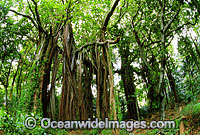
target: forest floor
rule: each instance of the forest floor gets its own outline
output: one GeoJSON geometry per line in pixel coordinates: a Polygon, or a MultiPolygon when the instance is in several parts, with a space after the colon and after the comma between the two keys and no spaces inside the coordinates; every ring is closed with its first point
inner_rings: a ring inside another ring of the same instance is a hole
{"type": "MultiPolygon", "coordinates": [[[[182,103],[183,104],[175,105],[175,107],[173,109],[167,108],[165,112],[165,121],[175,121],[176,125],[176,128],[170,129],[134,129],[133,131],[129,132],[128,132],[124,129],[118,130],[120,134],[125,135],[200,135],[200,117],[198,116],[192,116],[192,113],[190,112],[186,114],[182,112],[187,109],[192,110],[189,105],[191,104],[189,102],[186,106],[186,104],[182,103]]],[[[103,130],[96,129],[93,129],[89,130],[75,130],[67,131],[67,135],[71,134],[72,135],[76,135],[76,134],[80,135],[85,134],[83,135],[88,135],[92,134],[97,135],[95,134],[102,135],[113,134],[112,131],[112,129],[101,129],[103,130]]],[[[158,110],[151,115],[151,117],[142,118],[141,120],[147,122],[147,124],[152,121],[160,121],[160,113],[158,110]]],[[[2,131],[0,131],[0,135],[5,133],[2,131]]],[[[199,99],[198,104],[200,104],[200,100],[199,99]]],[[[199,111],[200,111],[199,107],[198,110],[199,111]]]]}
{"type": "MultiPolygon", "coordinates": [[[[177,122],[179,126],[176,127],[176,129],[171,129],[171,132],[170,129],[135,129],[129,133],[125,133],[127,134],[134,135],[200,135],[200,127],[196,124],[199,123],[199,119],[196,118],[189,115],[185,116],[181,115],[180,111],[181,112],[184,109],[186,105],[185,104],[181,104],[173,109],[167,109],[165,112],[165,121],[169,121],[168,120],[172,121],[172,120],[176,122],[177,125],[177,122]]],[[[160,121],[160,112],[158,111],[159,112],[154,112],[150,118],[149,117],[142,119],[148,123],[151,121],[160,121]]],[[[73,134],[87,134],[88,130],[87,132],[79,130],[74,131],[74,130],[68,133],[73,134]]],[[[106,133],[100,133],[100,135],[104,135],[106,133]]]]}
{"type": "MultiPolygon", "coordinates": [[[[184,104],[182,104],[177,107],[173,109],[167,109],[165,112],[165,121],[170,120],[170,121],[172,120],[176,121],[174,120],[180,121],[175,124],[179,123],[179,126],[177,127],[177,131],[174,131],[177,133],[172,133],[170,134],[170,132],[164,133],[168,130],[165,129],[162,129],[158,130],[157,128],[157,132],[156,135],[172,135],[172,134],[175,135],[200,135],[200,127],[196,124],[199,123],[199,119],[195,118],[190,115],[185,116],[181,115],[181,111],[187,106],[184,104]]],[[[134,133],[134,135],[147,135],[151,133],[155,132],[155,129],[136,129],[131,132],[134,133]]],[[[156,112],[152,114],[151,118],[147,118],[143,119],[148,122],[147,123],[151,121],[159,121],[160,119],[160,112],[156,112]]]]}

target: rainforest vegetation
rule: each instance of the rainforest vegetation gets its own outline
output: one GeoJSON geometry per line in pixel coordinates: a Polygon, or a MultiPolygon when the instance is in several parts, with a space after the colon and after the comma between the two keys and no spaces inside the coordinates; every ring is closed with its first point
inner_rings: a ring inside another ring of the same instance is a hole
{"type": "Polygon", "coordinates": [[[192,134],[190,135],[200,134],[200,18],[200,0],[194,0],[94,0],[0,0],[0,134],[42,134],[119,134],[141,134],[145,135],[166,134],[192,134]],[[40,122],[41,118],[49,118],[56,121],[88,120],[89,117],[92,121],[96,118],[102,120],[106,119],[120,121],[146,121],[173,120],[176,124],[176,128],[154,129],[134,129],[130,132],[125,129],[51,129],[53,128],[46,129],[41,127],[40,122]],[[37,121],[35,128],[31,129],[26,128],[24,122],[27,116],[34,117],[37,121]]]}

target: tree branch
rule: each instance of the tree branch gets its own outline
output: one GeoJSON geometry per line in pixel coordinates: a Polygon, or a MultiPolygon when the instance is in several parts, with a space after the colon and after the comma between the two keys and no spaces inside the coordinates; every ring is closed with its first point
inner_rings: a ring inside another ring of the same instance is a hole
{"type": "MultiPolygon", "coordinates": [[[[123,3],[122,7],[120,7],[120,12],[118,20],[114,23],[114,25],[118,24],[126,13],[127,12],[122,13],[122,9],[125,7],[126,3],[124,1],[124,5],[123,3]]],[[[128,7],[128,0],[127,2],[127,9],[128,7]]]]}
{"type": "Polygon", "coordinates": [[[105,33],[105,31],[106,29],[109,21],[111,17],[112,16],[114,11],[118,4],[118,2],[121,0],[116,0],[113,5],[111,9],[107,15],[105,20],[103,24],[103,27],[102,28],[105,33]]]}
{"type": "Polygon", "coordinates": [[[29,2],[29,0],[27,0],[28,6],[32,14],[34,19],[36,20],[35,15],[33,11],[29,2]]]}
{"type": "Polygon", "coordinates": [[[192,38],[191,33],[190,34],[191,38],[193,43],[194,43],[196,51],[198,55],[199,61],[200,59],[200,51],[199,51],[197,43],[199,42],[196,41],[195,43],[195,39],[192,38]]]}
{"type": "Polygon", "coordinates": [[[151,70],[150,64],[148,63],[146,59],[146,55],[144,55],[143,45],[142,44],[139,37],[138,33],[135,29],[132,23],[131,22],[132,29],[135,36],[135,39],[139,47],[139,52],[140,50],[139,54],[140,52],[140,56],[143,61],[147,67],[151,70]]]}
{"type": "Polygon", "coordinates": [[[153,41],[150,43],[146,45],[145,46],[145,47],[149,47],[151,45],[156,43],[160,43],[162,41],[160,40],[156,40],[158,41],[153,41]]]}
{"type": "Polygon", "coordinates": [[[24,14],[18,12],[12,9],[10,9],[10,11],[16,13],[18,15],[20,15],[30,20],[37,29],[38,27],[34,20],[31,16],[24,14]]]}
{"type": "Polygon", "coordinates": [[[42,26],[41,21],[38,10],[37,2],[34,1],[36,0],[30,0],[34,3],[35,7],[35,10],[37,21],[39,28],[39,30],[43,31],[44,32],[45,32],[42,26]]]}
{"type": "Polygon", "coordinates": [[[104,45],[108,43],[111,44],[115,44],[119,42],[120,38],[119,36],[117,39],[113,40],[107,40],[103,42],[101,42],[98,40],[88,43],[81,47],[76,50],[75,53],[80,52],[83,48],[87,48],[89,46],[97,44],[101,46],[102,45],[104,45]]]}
{"type": "Polygon", "coordinates": [[[62,30],[66,23],[66,20],[63,25],[61,23],[60,25],[57,29],[56,33],[52,36],[54,37],[57,36],[58,33],[62,30]]]}
{"type": "Polygon", "coordinates": [[[171,24],[175,19],[178,15],[181,9],[179,5],[178,9],[173,17],[167,24],[164,28],[163,30],[164,32],[169,28],[171,24]]]}
{"type": "Polygon", "coordinates": [[[24,35],[22,32],[18,31],[17,31],[13,33],[20,35],[25,36],[32,41],[36,43],[39,42],[37,40],[32,37],[28,35],[24,35]]]}
{"type": "Polygon", "coordinates": [[[187,25],[191,25],[189,24],[194,25],[195,25],[195,24],[188,22],[170,31],[165,35],[168,36],[172,33],[176,31],[181,29],[182,28],[187,25]]]}
{"type": "Polygon", "coordinates": [[[131,22],[133,26],[135,24],[133,22],[134,20],[137,16],[141,7],[142,7],[142,3],[140,6],[139,4],[139,7],[136,13],[133,17],[131,22]]]}
{"type": "Polygon", "coordinates": [[[170,45],[173,39],[172,37],[169,42],[166,46],[167,47],[170,45]]]}

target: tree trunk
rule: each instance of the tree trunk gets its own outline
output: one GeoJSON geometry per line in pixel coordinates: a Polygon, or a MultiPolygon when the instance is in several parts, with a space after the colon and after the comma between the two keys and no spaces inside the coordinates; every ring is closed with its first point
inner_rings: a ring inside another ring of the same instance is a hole
{"type": "Polygon", "coordinates": [[[175,80],[172,74],[171,69],[168,68],[167,76],[170,84],[171,89],[173,93],[175,100],[176,103],[180,102],[179,101],[177,93],[175,80]]]}
{"type": "Polygon", "coordinates": [[[49,105],[50,112],[50,116],[54,121],[56,112],[55,99],[55,95],[56,97],[55,93],[56,77],[59,65],[59,59],[58,54],[59,56],[59,50],[60,49],[56,48],[55,56],[54,58],[54,62],[52,74],[51,87],[49,93],[49,100],[51,100],[47,102],[51,103],[49,105]]]}
{"type": "Polygon", "coordinates": [[[127,102],[128,114],[128,118],[131,119],[138,120],[139,118],[138,119],[139,113],[138,115],[139,110],[138,112],[137,102],[137,98],[135,94],[135,85],[133,81],[134,80],[133,75],[133,73],[131,69],[131,66],[128,59],[129,55],[129,47],[126,47],[126,51],[125,49],[121,55],[121,74],[123,82],[125,93],[126,98],[127,102]]]}
{"type": "Polygon", "coordinates": [[[161,111],[161,120],[164,120],[164,112],[163,108],[165,107],[161,106],[165,104],[163,104],[164,100],[163,102],[164,98],[164,94],[163,90],[164,86],[164,78],[165,64],[165,60],[166,62],[165,57],[166,51],[165,40],[166,36],[165,38],[165,24],[164,20],[165,8],[165,0],[163,0],[161,6],[161,49],[160,47],[161,55],[161,64],[160,73],[160,77],[158,85],[158,90],[160,99],[161,111]]]}
{"type": "Polygon", "coordinates": [[[74,39],[73,34],[72,27],[71,23],[67,23],[64,30],[64,43],[63,62],[63,75],[62,92],[60,104],[59,119],[64,121],[65,120],[75,120],[78,118],[77,114],[79,114],[78,109],[78,98],[76,78],[76,65],[75,61],[77,60],[72,61],[73,56],[73,52],[75,51],[74,39]]]}
{"type": "Polygon", "coordinates": [[[87,114],[87,117],[92,119],[93,117],[93,96],[91,88],[91,84],[93,77],[92,79],[93,75],[93,68],[91,63],[87,61],[89,61],[90,60],[85,60],[84,63],[85,67],[84,65],[84,72],[85,76],[83,85],[84,83],[85,85],[85,93],[84,97],[87,114]]]}

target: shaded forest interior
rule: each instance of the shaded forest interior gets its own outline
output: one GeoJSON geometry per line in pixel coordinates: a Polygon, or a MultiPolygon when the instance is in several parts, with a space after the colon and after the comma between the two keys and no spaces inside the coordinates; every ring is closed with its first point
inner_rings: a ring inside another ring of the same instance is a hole
{"type": "MultiPolygon", "coordinates": [[[[142,0],[104,0],[102,1],[90,0],[3,0],[0,3],[0,117],[0,134],[7,133],[26,134],[24,133],[45,134],[62,134],[69,132],[65,130],[51,129],[52,130],[43,129],[39,126],[30,131],[24,127],[23,122],[26,116],[33,116],[38,119],[47,117],[57,121],[98,119],[103,120],[107,118],[120,121],[125,120],[141,121],[142,120],[174,120],[176,123],[176,128],[172,129],[160,129],[144,130],[141,132],[132,131],[136,134],[148,134],[155,134],[162,130],[162,134],[179,134],[183,133],[192,134],[200,134],[200,53],[200,19],[200,0],[160,0],[156,1],[142,0]]],[[[96,134],[101,133],[128,134],[129,132],[125,130],[112,129],[97,129],[85,132],[96,134]]]]}

